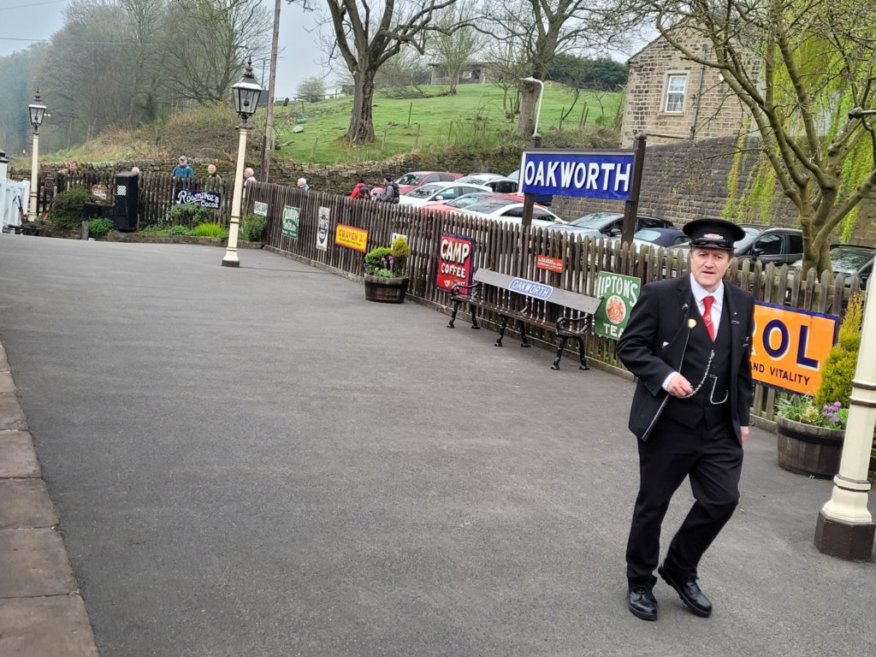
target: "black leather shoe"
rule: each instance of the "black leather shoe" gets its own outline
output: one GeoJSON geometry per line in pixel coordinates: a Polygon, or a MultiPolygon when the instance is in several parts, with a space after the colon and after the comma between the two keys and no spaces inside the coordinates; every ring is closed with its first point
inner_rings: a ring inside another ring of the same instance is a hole
{"type": "Polygon", "coordinates": [[[657,620],[658,603],[650,588],[643,586],[634,586],[629,589],[628,596],[628,607],[632,614],[641,619],[651,621],[657,620]]]}
{"type": "Polygon", "coordinates": [[[692,574],[683,579],[677,576],[664,566],[659,566],[658,572],[662,579],[673,588],[674,588],[686,606],[695,614],[702,617],[709,617],[712,612],[712,604],[699,587],[696,576],[692,574]]]}

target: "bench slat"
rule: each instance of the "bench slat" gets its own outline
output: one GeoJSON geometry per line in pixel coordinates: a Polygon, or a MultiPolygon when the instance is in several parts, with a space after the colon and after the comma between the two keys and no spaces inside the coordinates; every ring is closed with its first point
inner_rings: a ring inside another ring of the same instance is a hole
{"type": "Polygon", "coordinates": [[[541,283],[520,278],[483,268],[479,268],[473,275],[473,281],[501,288],[527,296],[547,301],[562,306],[594,315],[601,302],[601,299],[557,288],[541,283]]]}

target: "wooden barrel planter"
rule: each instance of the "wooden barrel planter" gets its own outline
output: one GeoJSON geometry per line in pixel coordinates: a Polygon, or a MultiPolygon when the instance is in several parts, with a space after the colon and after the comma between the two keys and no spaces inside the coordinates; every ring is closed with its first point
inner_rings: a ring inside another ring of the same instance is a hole
{"type": "Polygon", "coordinates": [[[778,463],[781,467],[792,472],[824,478],[831,478],[838,472],[845,430],[814,426],[780,417],[776,419],[778,463]]]}
{"type": "Polygon", "coordinates": [[[365,289],[365,297],[367,300],[387,303],[403,303],[408,285],[408,277],[390,278],[365,275],[364,279],[365,289]]]}

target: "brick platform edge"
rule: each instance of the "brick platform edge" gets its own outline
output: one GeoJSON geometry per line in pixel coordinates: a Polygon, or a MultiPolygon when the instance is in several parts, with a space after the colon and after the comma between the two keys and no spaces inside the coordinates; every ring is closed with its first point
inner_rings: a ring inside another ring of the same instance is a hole
{"type": "Polygon", "coordinates": [[[58,517],[48,494],[23,412],[18,402],[15,385],[2,344],[0,344],[0,657],[99,657],[90,622],[70,566],[62,538],[57,529],[58,517]]]}

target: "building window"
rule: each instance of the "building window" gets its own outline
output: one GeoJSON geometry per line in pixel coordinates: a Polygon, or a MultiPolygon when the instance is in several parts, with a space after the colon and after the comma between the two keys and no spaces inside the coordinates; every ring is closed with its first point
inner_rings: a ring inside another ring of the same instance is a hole
{"type": "Polygon", "coordinates": [[[687,74],[669,74],[667,77],[666,91],[665,96],[664,111],[668,113],[682,113],[684,109],[684,102],[686,94],[687,82],[687,74]]]}

